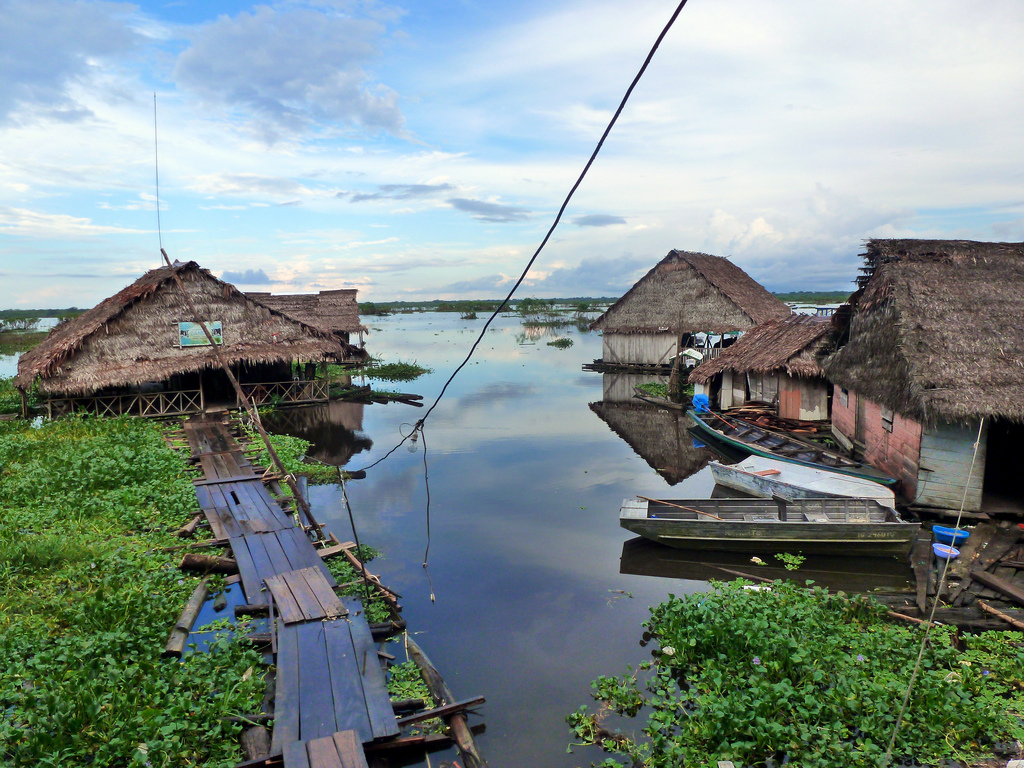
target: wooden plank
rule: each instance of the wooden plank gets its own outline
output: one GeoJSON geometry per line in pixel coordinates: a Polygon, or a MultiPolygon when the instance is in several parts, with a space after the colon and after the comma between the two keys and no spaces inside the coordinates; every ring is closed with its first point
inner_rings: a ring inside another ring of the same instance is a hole
{"type": "Polygon", "coordinates": [[[247,542],[246,537],[231,537],[228,542],[238,567],[248,604],[266,604],[266,597],[262,590],[262,578],[258,571],[247,542]]]}
{"type": "Polygon", "coordinates": [[[327,665],[327,648],[323,621],[289,625],[297,630],[299,657],[299,718],[301,739],[306,740],[332,735],[338,729],[335,715],[336,709],[331,681],[324,671],[327,665]]]}
{"type": "Polygon", "coordinates": [[[200,480],[194,480],[193,484],[197,486],[216,485],[248,481],[257,481],[260,479],[251,471],[247,474],[239,474],[231,476],[200,480]]]}
{"type": "Polygon", "coordinates": [[[981,570],[972,569],[971,574],[973,579],[989,587],[1020,605],[1024,606],[1024,590],[1020,589],[1004,579],[994,574],[981,570]]]}
{"type": "Polygon", "coordinates": [[[349,629],[351,634],[355,656],[359,669],[366,710],[372,730],[373,738],[383,738],[396,735],[399,730],[390,701],[385,675],[378,660],[375,643],[360,602],[354,598],[346,598],[341,601],[349,612],[349,629]]]}
{"type": "Polygon", "coordinates": [[[306,620],[313,620],[325,618],[324,609],[311,587],[305,578],[302,571],[290,571],[280,575],[285,582],[294,596],[303,615],[306,620]]]}
{"type": "Polygon", "coordinates": [[[927,600],[928,588],[931,578],[933,556],[931,546],[931,532],[924,530],[919,530],[911,555],[911,563],[916,582],[916,604],[919,610],[923,612],[927,610],[927,600]]]}
{"type": "Polygon", "coordinates": [[[235,537],[240,537],[244,535],[248,532],[234,517],[228,508],[224,507],[216,507],[214,511],[222,528],[228,538],[235,537]]]}
{"type": "Polygon", "coordinates": [[[304,613],[296,597],[281,574],[265,578],[265,582],[272,595],[282,621],[286,624],[302,621],[308,618],[304,613]]]}
{"type": "Polygon", "coordinates": [[[335,710],[334,714],[338,731],[353,730],[357,732],[360,740],[365,743],[373,740],[374,735],[363,693],[362,680],[350,631],[349,621],[344,619],[322,622],[327,644],[327,669],[332,691],[335,710]]]}
{"type": "Polygon", "coordinates": [[[216,509],[205,509],[204,514],[206,519],[210,525],[213,536],[217,539],[224,539],[230,536],[229,532],[225,528],[221,521],[216,509]]]}
{"type": "Polygon", "coordinates": [[[332,735],[305,742],[308,753],[310,768],[344,768],[332,735]]]}
{"type": "Polygon", "coordinates": [[[260,543],[267,554],[270,564],[270,569],[269,573],[272,575],[278,575],[295,569],[291,564],[281,546],[278,536],[278,532],[265,532],[261,533],[254,533],[253,536],[258,537],[260,543]]]}
{"type": "Polygon", "coordinates": [[[347,609],[342,603],[320,570],[311,567],[302,569],[298,572],[309,586],[321,607],[325,616],[331,618],[348,615],[347,609]]]}
{"type": "Polygon", "coordinates": [[[485,697],[480,696],[448,704],[433,709],[421,711],[398,719],[397,722],[399,726],[404,726],[431,719],[438,718],[444,718],[457,713],[461,713],[470,708],[485,703],[485,697]]]}
{"type": "MultiPolygon", "coordinates": [[[[283,752],[283,758],[284,768],[312,768],[307,751],[306,744],[300,741],[293,741],[284,745],[283,752]]],[[[273,745],[271,751],[274,752],[273,745]]]]}
{"type": "Polygon", "coordinates": [[[299,690],[299,652],[297,639],[296,624],[290,627],[280,624],[278,632],[278,652],[276,662],[274,724],[272,739],[271,754],[281,753],[285,745],[298,740],[300,731],[299,714],[300,703],[299,690]]]}
{"type": "Polygon", "coordinates": [[[333,737],[343,768],[368,768],[368,766],[363,748],[358,736],[354,731],[349,730],[334,733],[333,737]]]}
{"type": "Polygon", "coordinates": [[[302,568],[311,567],[320,571],[329,585],[333,587],[337,585],[336,581],[320,558],[315,548],[301,528],[292,527],[276,532],[276,535],[289,560],[291,566],[290,570],[297,570],[302,568]]]}
{"type": "Polygon", "coordinates": [[[278,573],[267,552],[265,544],[266,539],[269,534],[248,534],[243,537],[251,555],[260,581],[278,573]]]}

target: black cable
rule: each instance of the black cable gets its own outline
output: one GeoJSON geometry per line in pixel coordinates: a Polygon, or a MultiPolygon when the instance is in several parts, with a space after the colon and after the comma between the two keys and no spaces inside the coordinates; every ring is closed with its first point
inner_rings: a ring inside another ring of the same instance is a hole
{"type": "Polygon", "coordinates": [[[420,433],[423,443],[423,457],[424,479],[426,495],[426,535],[427,539],[424,557],[423,567],[430,587],[430,598],[432,603],[436,601],[434,590],[429,574],[428,567],[428,559],[431,540],[430,527],[430,505],[431,501],[429,483],[427,456],[427,443],[425,434],[425,430],[420,427],[420,433]]]}
{"type": "MultiPolygon", "coordinates": [[[[681,0],[650,50],[641,67],[630,84],[585,166],[561,205],[552,224],[518,279],[502,302],[486,321],[479,335],[472,345],[466,357],[451,374],[433,403],[417,423],[417,429],[421,427],[445,394],[448,387],[457,375],[468,363],[492,322],[508,304],[512,297],[523,282],[552,235],[569,203],[590,169],[636,86],[648,67],[663,40],[677,19],[687,0],[681,0]]],[[[380,459],[359,471],[365,471],[382,462],[398,449],[410,437],[406,436],[399,443],[380,459]]]]}

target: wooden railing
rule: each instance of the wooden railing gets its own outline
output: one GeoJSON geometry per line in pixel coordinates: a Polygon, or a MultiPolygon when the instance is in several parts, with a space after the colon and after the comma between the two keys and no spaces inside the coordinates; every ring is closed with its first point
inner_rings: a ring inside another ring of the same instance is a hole
{"type": "Polygon", "coordinates": [[[81,411],[86,411],[103,416],[116,416],[125,414],[146,417],[181,415],[203,411],[203,397],[200,389],[162,392],[58,398],[52,398],[46,401],[48,416],[52,418],[81,411]]]}
{"type": "Polygon", "coordinates": [[[326,402],[329,398],[330,380],[312,380],[241,384],[241,388],[253,405],[322,402],[326,402]]]}

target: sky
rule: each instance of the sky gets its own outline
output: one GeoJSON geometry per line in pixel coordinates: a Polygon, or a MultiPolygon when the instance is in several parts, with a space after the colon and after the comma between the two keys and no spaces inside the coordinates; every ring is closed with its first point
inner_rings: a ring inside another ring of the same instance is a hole
{"type": "MultiPolygon", "coordinates": [[[[245,290],[291,293],[355,287],[362,301],[480,298],[504,296],[536,248],[677,0],[427,1],[290,0],[260,4],[230,0],[124,3],[87,0],[0,0],[0,308],[89,307],[159,264],[161,243],[172,259],[194,260],[245,290]],[[154,152],[154,101],[159,142],[154,152]]],[[[1024,241],[1024,4],[1016,0],[778,0],[690,0],[668,34],[555,232],[517,296],[619,296],[673,248],[727,256],[770,290],[851,290],[867,237],[910,237],[1024,241]]]]}

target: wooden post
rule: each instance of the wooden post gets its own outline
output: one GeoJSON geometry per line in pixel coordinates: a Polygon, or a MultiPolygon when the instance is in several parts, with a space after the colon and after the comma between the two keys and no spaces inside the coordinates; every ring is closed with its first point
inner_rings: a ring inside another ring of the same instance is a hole
{"type": "Polygon", "coordinates": [[[238,573],[237,563],[233,558],[186,553],[179,565],[180,570],[207,573],[218,573],[231,574],[238,573]]]}
{"type": "MultiPolygon", "coordinates": [[[[448,705],[456,703],[455,697],[429,659],[412,638],[407,635],[407,647],[410,658],[418,666],[431,693],[439,705],[448,705]]],[[[450,732],[459,749],[465,768],[486,768],[487,764],[478,753],[464,713],[458,712],[449,716],[446,720],[450,732]]]]}
{"type": "Polygon", "coordinates": [[[180,658],[192,627],[205,601],[207,595],[208,579],[204,578],[196,588],[184,608],[172,630],[162,656],[180,658]]]}

